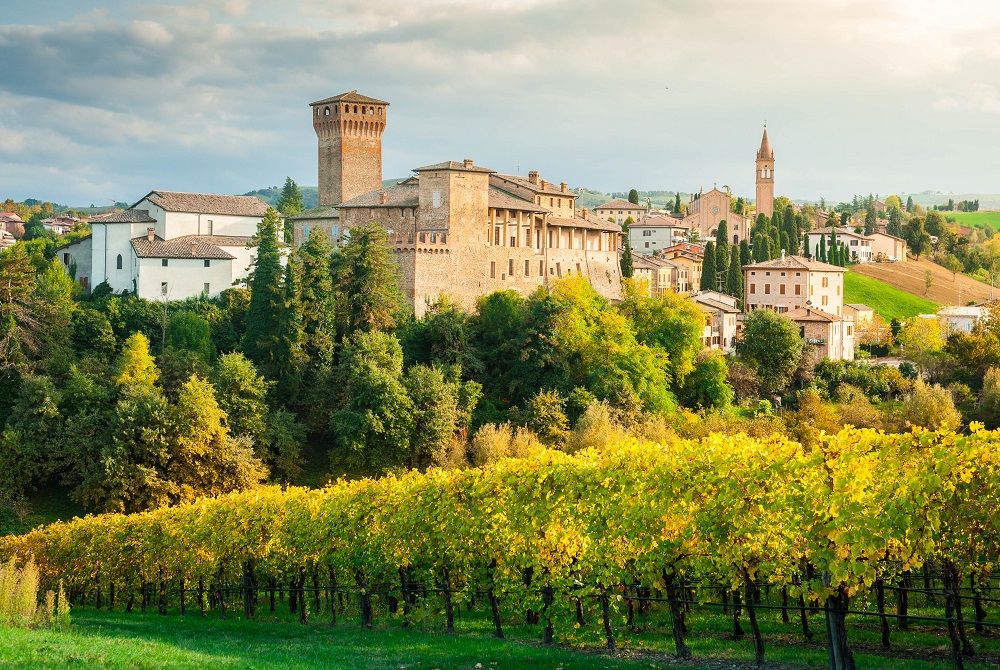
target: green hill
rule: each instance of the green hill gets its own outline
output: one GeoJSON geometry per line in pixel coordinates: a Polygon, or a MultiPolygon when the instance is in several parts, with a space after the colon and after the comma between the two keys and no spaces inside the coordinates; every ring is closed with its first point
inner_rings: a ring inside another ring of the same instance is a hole
{"type": "Polygon", "coordinates": [[[862,303],[876,310],[887,322],[895,318],[900,320],[912,317],[922,313],[936,313],[939,305],[929,300],[911,294],[872,278],[849,271],[844,276],[845,290],[844,303],[862,303]]]}
{"type": "Polygon", "coordinates": [[[988,226],[994,231],[1000,230],[1000,211],[956,212],[958,211],[951,211],[947,212],[941,212],[944,216],[946,220],[954,221],[959,225],[964,227],[982,229],[988,226]]]}

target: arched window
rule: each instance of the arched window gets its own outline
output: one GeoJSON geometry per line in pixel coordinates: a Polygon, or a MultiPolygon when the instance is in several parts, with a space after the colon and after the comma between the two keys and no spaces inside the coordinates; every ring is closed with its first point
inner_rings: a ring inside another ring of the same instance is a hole
{"type": "Polygon", "coordinates": [[[361,113],[364,114],[366,113],[366,108],[367,107],[363,106],[361,108],[361,113]]]}
{"type": "Polygon", "coordinates": [[[739,243],[738,236],[737,234],[734,234],[732,243],[735,245],[739,243]]]}
{"type": "Polygon", "coordinates": [[[123,268],[123,258],[121,254],[119,254],[118,256],[117,254],[116,266],[118,270],[124,269],[123,268]]]}
{"type": "Polygon", "coordinates": [[[356,104],[354,107],[354,113],[358,113],[358,107],[356,104]]]}
{"type": "Polygon", "coordinates": [[[331,111],[329,106],[326,106],[324,109],[324,116],[330,116],[331,111]]]}
{"type": "Polygon", "coordinates": [[[349,112],[349,106],[345,104],[344,108],[344,112],[347,113],[349,112]]]}

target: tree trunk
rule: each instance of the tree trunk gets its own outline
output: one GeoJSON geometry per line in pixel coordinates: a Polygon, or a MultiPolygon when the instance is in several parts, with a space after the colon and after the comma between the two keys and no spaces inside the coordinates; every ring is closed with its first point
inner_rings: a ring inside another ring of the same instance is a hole
{"type": "Polygon", "coordinates": [[[243,601],[244,619],[248,620],[254,617],[255,613],[254,609],[253,594],[254,577],[252,564],[248,560],[243,567],[243,601]]]}
{"type": "Polygon", "coordinates": [[[299,622],[304,625],[308,623],[308,604],[305,591],[306,578],[305,569],[300,567],[298,582],[299,619],[299,622]]]}
{"type": "Polygon", "coordinates": [[[204,617],[206,616],[205,602],[205,598],[204,581],[203,577],[199,577],[198,584],[198,602],[201,616],[204,617]]]}
{"type": "Polygon", "coordinates": [[[676,657],[683,659],[691,659],[691,652],[684,640],[684,632],[681,620],[681,609],[678,600],[674,574],[670,574],[664,569],[663,574],[672,623],[672,632],[674,640],[676,657]]]}
{"type": "Polygon", "coordinates": [[[942,564],[942,573],[943,595],[945,603],[945,615],[947,620],[948,632],[951,643],[953,659],[958,670],[964,670],[964,655],[973,655],[968,652],[974,651],[964,635],[964,624],[956,623],[956,619],[961,619],[961,611],[958,587],[957,572],[953,562],[945,559],[942,564]]]}
{"type": "Polygon", "coordinates": [[[877,609],[880,616],[881,638],[881,645],[887,649],[891,648],[888,619],[885,614],[885,598],[884,583],[882,579],[877,579],[875,582],[877,609]]]}
{"type": "Polygon", "coordinates": [[[825,609],[828,641],[828,650],[830,658],[830,670],[856,670],[853,654],[848,644],[846,626],[846,614],[850,600],[841,589],[827,598],[825,609]]]}
{"type": "Polygon", "coordinates": [[[788,606],[789,600],[787,586],[783,585],[781,591],[782,609],[781,614],[783,623],[788,624],[790,621],[788,611],[788,606]]]}
{"type": "Polygon", "coordinates": [[[329,576],[331,589],[332,589],[330,601],[331,609],[331,626],[337,626],[337,606],[338,584],[333,568],[329,568],[329,576]]]}
{"type": "Polygon", "coordinates": [[[446,633],[450,634],[454,634],[454,615],[451,595],[450,576],[448,568],[446,566],[442,572],[442,576],[441,589],[445,606],[446,622],[446,633]]]}
{"type": "Polygon", "coordinates": [[[373,617],[370,594],[368,592],[368,581],[360,571],[356,572],[355,579],[360,592],[361,626],[368,629],[372,628],[373,623],[372,621],[373,617]]]}
{"type": "Polygon", "coordinates": [[[113,611],[115,606],[115,600],[116,592],[115,583],[111,582],[109,585],[109,592],[108,607],[109,611],[113,611]]]}
{"type": "Polygon", "coordinates": [[[755,606],[760,603],[760,598],[756,584],[749,576],[748,574],[744,573],[747,608],[754,643],[755,659],[757,666],[760,667],[764,664],[764,646],[755,611],[755,606]]]}
{"type": "Polygon", "coordinates": [[[546,586],[542,588],[543,605],[542,616],[545,620],[543,636],[543,642],[546,644],[552,644],[554,636],[554,630],[553,619],[551,610],[554,602],[554,592],[551,586],[546,586]]]}
{"type": "Polygon", "coordinates": [[[908,630],[909,625],[908,618],[908,592],[907,587],[908,581],[905,576],[897,583],[896,597],[897,605],[897,628],[900,630],[908,630]]]}
{"type": "Polygon", "coordinates": [[[732,590],[733,614],[733,631],[734,639],[742,639],[745,633],[740,622],[741,604],[739,590],[732,590]]]}
{"type": "Polygon", "coordinates": [[[602,611],[603,624],[606,638],[607,649],[612,652],[617,651],[617,648],[611,625],[609,599],[606,588],[602,584],[600,587],[600,599],[602,611]]]}
{"type": "MultiPolygon", "coordinates": [[[[983,625],[986,617],[986,611],[982,604],[981,591],[980,586],[977,582],[976,574],[974,572],[970,577],[970,581],[974,596],[975,622],[976,620],[975,629],[977,633],[983,633],[985,628],[983,625]]],[[[112,586],[112,600],[113,598],[113,583],[112,586]]]]}

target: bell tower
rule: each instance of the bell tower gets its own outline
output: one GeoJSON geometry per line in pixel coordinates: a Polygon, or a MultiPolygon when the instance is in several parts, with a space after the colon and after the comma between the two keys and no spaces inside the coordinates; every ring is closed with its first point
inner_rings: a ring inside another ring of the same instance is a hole
{"type": "Polygon", "coordinates": [[[774,154],[771,148],[765,124],[761,145],[756,158],[756,208],[757,214],[764,214],[769,218],[773,216],[774,198],[774,154]]]}
{"type": "Polygon", "coordinates": [[[385,127],[388,102],[361,95],[354,91],[311,103],[313,124],[318,140],[318,193],[320,206],[336,205],[362,194],[382,188],[382,161],[381,140],[385,127]]]}

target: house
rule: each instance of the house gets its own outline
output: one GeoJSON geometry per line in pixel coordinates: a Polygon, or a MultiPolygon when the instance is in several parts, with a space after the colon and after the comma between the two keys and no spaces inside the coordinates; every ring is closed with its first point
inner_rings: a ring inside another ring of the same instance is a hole
{"type": "Polygon", "coordinates": [[[681,269],[677,264],[663,258],[641,255],[634,255],[633,260],[633,279],[644,283],[650,295],[656,297],[662,296],[667,290],[677,290],[677,286],[681,269]]]}
{"type": "Polygon", "coordinates": [[[682,224],[681,220],[668,216],[651,216],[629,226],[629,241],[633,252],[637,254],[650,255],[681,242],[686,241],[690,230],[688,226],[682,224]]]}
{"type": "Polygon", "coordinates": [[[679,269],[675,286],[677,292],[687,293],[697,291],[700,287],[704,255],[704,249],[702,245],[684,242],[676,244],[663,250],[659,256],[674,263],[679,269]]]}
{"type": "Polygon", "coordinates": [[[819,258],[821,243],[821,238],[825,238],[824,245],[829,248],[831,241],[831,235],[835,236],[836,243],[847,247],[852,262],[867,263],[873,260],[872,244],[871,236],[855,233],[853,229],[844,227],[825,227],[807,233],[808,245],[808,254],[813,258],[819,258]]]}
{"type": "Polygon", "coordinates": [[[746,311],[764,308],[783,313],[802,308],[816,309],[840,318],[843,311],[843,286],[845,269],[801,256],[787,256],[783,254],[781,258],[743,266],[745,295],[744,300],[746,311]]]}
{"type": "Polygon", "coordinates": [[[80,223],[80,220],[73,217],[58,216],[60,217],[53,217],[42,220],[42,224],[45,229],[56,234],[58,236],[62,236],[71,231],[76,225],[80,223]]]}
{"type": "Polygon", "coordinates": [[[857,303],[843,305],[843,316],[852,318],[857,328],[864,328],[867,323],[870,323],[874,315],[874,310],[866,305],[857,303]]]}
{"type": "Polygon", "coordinates": [[[143,298],[179,300],[200,295],[213,296],[247,278],[254,256],[253,238],[269,205],[257,197],[202,194],[153,190],[127,210],[91,220],[91,234],[81,239],[56,248],[57,257],[87,290],[106,281],[114,292],[129,291],[143,298]]]}
{"type": "Polygon", "coordinates": [[[737,299],[715,291],[700,291],[692,296],[693,301],[710,317],[706,321],[702,335],[702,341],[706,348],[723,350],[727,353],[732,353],[735,349],[735,341],[737,334],[737,325],[740,312],[737,299]]]}
{"type": "Polygon", "coordinates": [[[955,332],[971,333],[983,315],[983,305],[969,305],[967,306],[953,306],[943,307],[938,311],[937,316],[943,326],[941,334],[946,335],[955,332]]]}
{"type": "Polygon", "coordinates": [[[15,237],[11,233],[4,229],[0,229],[0,250],[8,248],[14,245],[17,241],[15,237]]]}
{"type": "Polygon", "coordinates": [[[623,199],[615,199],[594,208],[594,214],[599,218],[606,220],[610,219],[621,225],[631,216],[633,222],[639,222],[646,218],[647,214],[647,210],[645,206],[632,203],[623,199]]]}
{"type": "Polygon", "coordinates": [[[876,232],[869,236],[871,243],[871,250],[873,259],[883,259],[891,261],[907,261],[907,246],[905,241],[901,238],[882,232],[876,232]]]}
{"type": "Polygon", "coordinates": [[[800,335],[806,343],[814,347],[814,360],[817,364],[825,358],[833,360],[854,360],[854,324],[852,320],[837,316],[812,308],[797,308],[784,314],[799,326],[800,335]]]}

